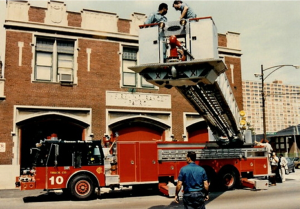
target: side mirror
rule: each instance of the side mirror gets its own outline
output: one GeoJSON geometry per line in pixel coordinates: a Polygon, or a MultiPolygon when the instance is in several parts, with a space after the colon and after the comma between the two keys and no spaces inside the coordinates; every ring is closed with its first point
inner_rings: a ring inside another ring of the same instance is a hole
{"type": "Polygon", "coordinates": [[[59,145],[57,144],[55,144],[55,159],[54,163],[55,167],[57,166],[58,162],[57,161],[57,157],[59,154],[59,145]]]}
{"type": "Polygon", "coordinates": [[[30,148],[30,154],[32,155],[33,154],[33,150],[41,151],[40,150],[39,148],[30,148]]]}
{"type": "Polygon", "coordinates": [[[58,156],[59,154],[59,145],[57,143],[55,146],[55,156],[58,156]]]}
{"type": "Polygon", "coordinates": [[[96,145],[94,148],[93,155],[98,156],[100,156],[100,151],[98,146],[96,145]]]}

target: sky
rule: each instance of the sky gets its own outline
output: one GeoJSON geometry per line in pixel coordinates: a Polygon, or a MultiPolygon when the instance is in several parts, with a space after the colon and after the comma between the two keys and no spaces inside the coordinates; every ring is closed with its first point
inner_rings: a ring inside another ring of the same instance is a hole
{"type": "MultiPolygon", "coordinates": [[[[242,76],[243,80],[261,81],[253,75],[261,72],[261,64],[264,69],[272,68],[263,72],[265,77],[272,72],[273,66],[282,65],[300,65],[300,0],[296,1],[271,1],[237,0],[233,1],[223,0],[216,1],[212,0],[207,1],[203,0],[190,0],[185,2],[192,8],[198,17],[212,16],[219,33],[226,34],[227,31],[240,33],[240,39],[242,54],[241,60],[242,68],[242,76]]],[[[88,0],[77,1],[71,0],[64,0],[67,6],[67,10],[72,11],[79,12],[83,9],[90,9],[115,13],[121,18],[130,19],[130,15],[135,12],[142,13],[148,15],[157,10],[159,4],[163,2],[169,4],[169,9],[167,15],[168,21],[178,20],[181,13],[172,8],[173,1],[169,0],[158,1],[156,0],[149,1],[145,0],[134,1],[124,0],[112,0],[108,1],[100,0],[96,0],[92,1],[88,0]]],[[[275,80],[280,80],[287,85],[295,85],[300,86],[300,69],[296,69],[292,67],[284,67],[271,74],[264,82],[271,82],[275,80]]],[[[29,5],[47,7],[48,0],[28,0],[29,5]]],[[[0,0],[0,22],[3,22],[5,11],[5,0],[0,0]]],[[[0,37],[0,56],[4,57],[3,42],[3,30],[1,26],[0,37]]]]}

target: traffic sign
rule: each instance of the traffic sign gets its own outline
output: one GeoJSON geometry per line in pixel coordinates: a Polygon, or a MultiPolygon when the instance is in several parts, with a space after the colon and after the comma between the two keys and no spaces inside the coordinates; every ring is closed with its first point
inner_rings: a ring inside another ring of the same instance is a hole
{"type": "Polygon", "coordinates": [[[266,132],[266,134],[271,135],[276,135],[278,133],[276,132],[266,132]]]}

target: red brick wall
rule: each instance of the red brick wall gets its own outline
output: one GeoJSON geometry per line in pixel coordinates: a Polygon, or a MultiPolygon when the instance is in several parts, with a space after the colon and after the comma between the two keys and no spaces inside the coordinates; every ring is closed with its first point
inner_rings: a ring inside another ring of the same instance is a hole
{"type": "MultiPolygon", "coordinates": [[[[78,80],[78,85],[72,86],[62,86],[58,84],[31,82],[33,52],[32,51],[32,32],[11,31],[7,31],[5,66],[5,93],[6,99],[0,102],[0,142],[5,142],[7,147],[5,153],[0,153],[0,164],[11,164],[13,156],[12,152],[13,146],[11,132],[13,128],[13,115],[14,105],[50,106],[59,107],[67,107],[92,108],[92,129],[95,139],[100,139],[106,131],[106,108],[115,109],[120,109],[120,107],[107,107],[105,99],[106,90],[115,91],[128,91],[128,88],[120,88],[120,66],[119,43],[109,42],[102,40],[95,40],[80,38],[78,41],[78,70],[77,74],[78,80]],[[22,62],[22,66],[18,66],[19,49],[18,44],[19,41],[24,42],[22,62]],[[91,49],[90,71],[87,70],[87,48],[91,49]]],[[[182,140],[182,134],[184,133],[183,120],[183,112],[195,112],[193,108],[175,88],[170,89],[148,90],[137,89],[137,92],[164,94],[171,94],[172,109],[162,108],[153,110],[157,111],[172,111],[172,132],[177,140],[182,140]]],[[[240,109],[242,109],[242,93],[241,70],[241,62],[239,57],[225,57],[226,65],[234,64],[234,84],[231,85],[240,109]]],[[[78,27],[81,22],[81,15],[74,13],[69,13],[68,18],[70,26],[78,27]]],[[[129,21],[119,19],[118,26],[120,32],[129,33],[129,21]]],[[[226,36],[219,35],[219,45],[226,46],[226,36]]],[[[152,111],[149,108],[122,108],[129,110],[145,110],[152,111]]],[[[38,19],[34,14],[34,10],[30,9],[31,19],[33,21],[38,19]]],[[[226,73],[231,84],[231,73],[229,69],[226,73]]],[[[41,19],[42,10],[36,10],[41,19]]]]}
{"type": "Polygon", "coordinates": [[[239,110],[243,110],[243,106],[242,89],[242,82],[241,63],[241,59],[238,57],[225,57],[225,62],[228,68],[228,69],[226,72],[226,74],[230,83],[231,87],[235,97],[237,103],[239,108],[239,110]],[[234,70],[233,68],[234,74],[234,83],[232,83],[232,76],[230,67],[230,63],[234,65],[234,70]]]}
{"type": "Polygon", "coordinates": [[[172,131],[176,140],[182,140],[182,134],[184,133],[183,120],[183,112],[196,112],[192,106],[191,106],[187,100],[185,100],[183,96],[174,88],[172,88],[172,123],[173,127],[171,128],[173,129],[172,131]]]}
{"type": "Polygon", "coordinates": [[[67,21],[68,19],[68,26],[75,27],[81,27],[82,18],[80,13],[70,12],[68,12],[67,21]]]}
{"type": "Polygon", "coordinates": [[[218,34],[218,45],[223,47],[227,47],[227,40],[226,35],[222,34],[218,34]]]}
{"type": "Polygon", "coordinates": [[[6,35],[7,42],[6,43],[5,71],[5,82],[4,95],[6,95],[6,100],[0,102],[0,110],[1,112],[0,117],[1,121],[0,132],[0,136],[1,142],[7,143],[6,148],[7,152],[3,153],[0,153],[0,164],[11,164],[12,156],[12,138],[11,133],[13,130],[13,105],[19,105],[24,104],[22,100],[30,100],[31,97],[29,96],[32,92],[26,88],[30,83],[30,79],[31,71],[27,69],[32,65],[30,61],[32,57],[30,44],[31,42],[31,34],[22,32],[14,32],[8,31],[6,35]],[[18,43],[19,41],[24,42],[23,53],[23,66],[19,67],[18,64],[19,50],[18,43]]]}
{"type": "Polygon", "coordinates": [[[117,24],[118,28],[118,32],[123,33],[130,33],[130,20],[119,19],[117,24]]]}
{"type": "Polygon", "coordinates": [[[43,8],[31,7],[30,6],[28,14],[29,16],[29,21],[31,22],[35,22],[44,23],[45,15],[45,10],[47,9],[43,8]]]}
{"type": "Polygon", "coordinates": [[[80,50],[78,56],[78,86],[76,86],[76,90],[82,93],[81,105],[87,107],[92,107],[93,109],[92,128],[95,138],[101,138],[105,132],[106,128],[106,111],[105,98],[106,94],[106,90],[119,90],[120,73],[119,72],[120,67],[119,54],[117,53],[119,50],[119,43],[104,42],[106,41],[89,40],[79,39],[79,46],[80,50]],[[89,73],[87,70],[87,58],[86,49],[91,47],[90,69],[89,73]]]}
{"type": "MultiPolygon", "coordinates": [[[[0,116],[1,122],[6,122],[0,126],[0,131],[1,141],[8,141],[7,150],[12,150],[10,133],[13,127],[13,105],[55,106],[60,107],[80,107],[85,108],[89,107],[93,109],[92,123],[94,136],[98,139],[102,137],[105,130],[105,89],[118,90],[120,77],[119,68],[120,63],[118,54],[119,48],[119,44],[110,42],[79,40],[79,49],[80,47],[78,62],[78,85],[74,86],[61,86],[60,84],[31,82],[31,76],[32,72],[31,61],[33,56],[31,47],[32,37],[31,33],[7,31],[7,35],[5,77],[5,91],[6,99],[0,103],[0,109],[2,113],[0,116]],[[92,48],[91,59],[91,68],[90,72],[87,71],[86,52],[86,48],[92,48]],[[18,66],[19,49],[18,44],[19,41],[24,42],[22,66],[18,66]]],[[[6,156],[1,156],[4,153],[0,153],[0,164],[11,163],[12,156],[10,151],[5,153],[6,156]]]]}

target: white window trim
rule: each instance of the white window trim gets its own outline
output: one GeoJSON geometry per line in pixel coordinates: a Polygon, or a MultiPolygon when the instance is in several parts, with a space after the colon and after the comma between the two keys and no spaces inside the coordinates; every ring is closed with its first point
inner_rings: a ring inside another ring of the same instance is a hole
{"type": "Polygon", "coordinates": [[[15,145],[13,149],[14,157],[12,163],[12,165],[19,165],[20,151],[20,134],[19,129],[17,124],[20,122],[28,119],[45,115],[54,114],[61,115],[66,117],[75,119],[75,120],[83,122],[89,125],[89,127],[85,129],[86,142],[87,141],[92,139],[92,108],[65,107],[61,107],[39,106],[34,106],[18,105],[14,105],[13,116],[13,129],[11,133],[12,139],[12,140],[16,146],[15,145]],[[26,112],[29,109],[35,109],[37,112],[34,113],[26,112]],[[77,111],[83,111],[87,113],[88,114],[76,114],[77,111]]]}
{"type": "MultiPolygon", "coordinates": [[[[192,122],[188,122],[188,116],[193,115],[198,116],[202,116],[198,113],[192,112],[183,112],[183,132],[182,137],[184,141],[188,141],[188,138],[187,127],[192,125],[196,123],[204,121],[203,117],[198,118],[193,120],[192,122]]],[[[207,125],[208,129],[210,128],[207,125]]]]}
{"type": "MultiPolygon", "coordinates": [[[[134,88],[138,89],[157,90],[158,88],[158,87],[154,85],[153,87],[143,87],[142,84],[142,76],[138,75],[137,76],[136,84],[138,84],[134,87],[128,86],[123,85],[123,48],[126,47],[133,47],[138,49],[138,45],[134,44],[125,44],[121,43],[119,49],[120,65],[120,88],[129,88],[134,89],[134,88]]],[[[139,65],[139,49],[137,52],[137,65],[139,65]]]]}
{"type": "Polygon", "coordinates": [[[78,42],[78,38],[70,36],[56,35],[54,35],[46,33],[33,33],[32,36],[32,44],[31,42],[32,50],[32,60],[31,65],[32,69],[31,80],[32,83],[42,83],[40,82],[47,83],[60,83],[60,81],[55,81],[57,82],[52,81],[52,82],[43,81],[39,81],[35,80],[35,75],[36,51],[36,45],[37,37],[42,37],[53,38],[53,39],[57,38],[74,41],[74,53],[73,72],[73,80],[72,85],[77,85],[78,83],[77,70],[78,72],[78,65],[77,61],[78,57],[78,49],[79,51],[78,42]]]}

